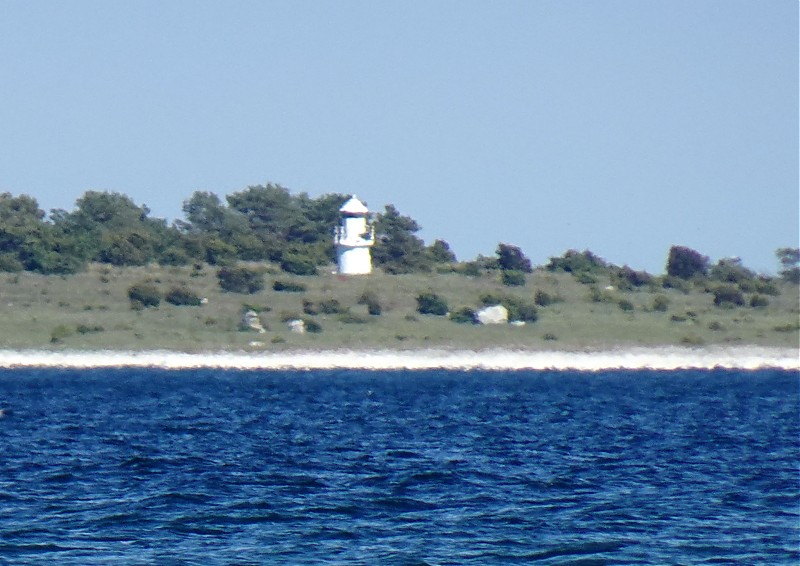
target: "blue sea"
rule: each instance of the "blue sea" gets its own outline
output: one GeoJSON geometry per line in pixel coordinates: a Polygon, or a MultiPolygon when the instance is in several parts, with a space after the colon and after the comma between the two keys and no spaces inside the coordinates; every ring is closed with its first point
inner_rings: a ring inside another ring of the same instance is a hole
{"type": "Polygon", "coordinates": [[[597,372],[317,371],[313,372],[125,369],[56,370],[0,370],[0,564],[514,564],[796,564],[800,563],[800,377],[794,371],[619,371],[597,372]]]}

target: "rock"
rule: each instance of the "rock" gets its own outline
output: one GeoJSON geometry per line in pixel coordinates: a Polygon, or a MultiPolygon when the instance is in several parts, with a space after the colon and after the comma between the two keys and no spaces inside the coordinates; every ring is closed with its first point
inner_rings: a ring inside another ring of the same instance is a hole
{"type": "Polygon", "coordinates": [[[305,324],[303,320],[297,319],[287,321],[287,324],[291,332],[295,333],[302,334],[306,332],[305,324]]]}
{"type": "Polygon", "coordinates": [[[493,306],[486,307],[476,312],[476,317],[479,323],[484,325],[493,324],[504,324],[508,322],[508,310],[502,305],[495,305],[493,306]]]}
{"type": "Polygon", "coordinates": [[[519,320],[515,320],[508,323],[512,326],[519,327],[525,326],[527,322],[519,320]]]}
{"type": "Polygon", "coordinates": [[[261,323],[258,314],[253,310],[247,310],[243,315],[240,327],[242,330],[249,331],[254,331],[262,334],[266,332],[261,323]]]}

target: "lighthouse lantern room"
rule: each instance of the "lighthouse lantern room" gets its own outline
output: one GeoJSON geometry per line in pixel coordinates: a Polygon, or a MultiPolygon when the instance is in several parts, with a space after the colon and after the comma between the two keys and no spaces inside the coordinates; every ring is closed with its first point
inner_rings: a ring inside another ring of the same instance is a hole
{"type": "Polygon", "coordinates": [[[341,225],[336,229],[335,242],[337,252],[338,272],[345,275],[369,274],[372,270],[370,248],[374,243],[374,227],[368,224],[369,209],[354,195],[339,209],[341,217],[341,225]]]}

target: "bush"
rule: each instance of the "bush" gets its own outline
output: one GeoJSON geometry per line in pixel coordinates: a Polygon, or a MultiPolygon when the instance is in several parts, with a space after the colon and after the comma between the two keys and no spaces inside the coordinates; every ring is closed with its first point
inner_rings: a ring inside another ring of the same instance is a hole
{"type": "Polygon", "coordinates": [[[217,272],[217,277],[222,291],[249,294],[253,294],[264,289],[263,270],[241,266],[237,267],[236,266],[230,267],[226,266],[221,268],[217,272]]]}
{"type": "Polygon", "coordinates": [[[365,290],[358,299],[358,304],[366,305],[370,315],[377,316],[382,315],[382,307],[376,294],[369,290],[365,290]]]}
{"type": "Polygon", "coordinates": [[[339,314],[337,318],[338,321],[347,324],[364,324],[369,322],[369,319],[363,316],[353,313],[348,312],[344,312],[339,314]]]}
{"type": "Polygon", "coordinates": [[[142,282],[132,285],[128,290],[128,296],[131,302],[132,307],[137,309],[151,307],[158,307],[162,298],[161,292],[155,285],[149,282],[142,282]]]}
{"type": "Polygon", "coordinates": [[[447,314],[449,309],[446,300],[432,292],[420,293],[416,298],[417,304],[417,311],[421,314],[430,314],[432,315],[443,316],[447,314]]]}
{"type": "Polygon", "coordinates": [[[740,290],[736,287],[728,285],[723,285],[713,289],[714,299],[714,304],[717,306],[741,306],[745,304],[744,298],[740,290]]]}
{"type": "Polygon", "coordinates": [[[618,307],[622,310],[626,312],[630,312],[634,310],[634,306],[632,302],[628,300],[624,299],[618,302],[618,307]]]}
{"type": "Polygon", "coordinates": [[[650,284],[653,278],[650,274],[645,271],[637,271],[627,266],[624,266],[615,273],[614,282],[618,288],[631,290],[634,287],[639,287],[650,284]]]}
{"type": "Polygon", "coordinates": [[[323,314],[342,314],[347,313],[349,309],[341,304],[338,300],[334,298],[326,299],[319,302],[318,305],[319,312],[323,314]]]}
{"type": "Polygon", "coordinates": [[[8,253],[2,253],[0,256],[0,272],[19,272],[23,271],[24,267],[22,263],[19,260],[16,254],[8,253]]]}
{"type": "Polygon", "coordinates": [[[558,301],[558,298],[554,297],[548,293],[541,290],[537,290],[534,296],[534,300],[535,304],[539,306],[544,307],[548,306],[558,301]]]}
{"type": "Polygon", "coordinates": [[[523,253],[519,247],[507,244],[500,243],[496,251],[498,258],[498,264],[500,268],[505,271],[518,271],[531,274],[532,270],[531,262],[523,253]]]}
{"type": "Polygon", "coordinates": [[[303,320],[306,332],[315,334],[322,332],[322,326],[316,321],[312,319],[304,318],[300,320],[303,320]]]}
{"type": "Polygon", "coordinates": [[[754,291],[758,293],[763,295],[778,296],[780,292],[776,284],[772,280],[762,277],[760,277],[754,281],[754,291]]]}
{"type": "Polygon", "coordinates": [[[576,281],[581,284],[588,285],[593,285],[597,283],[597,279],[589,273],[585,272],[579,272],[574,274],[576,281]]]}
{"type": "Polygon", "coordinates": [[[501,280],[504,286],[524,286],[526,282],[525,273],[521,271],[511,270],[503,270],[501,273],[501,280]]]}
{"type": "Polygon", "coordinates": [[[77,332],[83,335],[91,333],[103,332],[105,330],[103,326],[99,325],[78,324],[76,328],[77,332]]]}
{"type": "Polygon", "coordinates": [[[466,324],[467,323],[472,324],[476,323],[476,313],[472,308],[464,306],[451,313],[449,317],[451,321],[458,323],[466,324]]]}
{"type": "Polygon", "coordinates": [[[158,261],[159,265],[166,266],[183,266],[188,264],[190,259],[186,252],[183,249],[175,247],[171,247],[167,249],[159,256],[158,261]]]}
{"type": "Polygon", "coordinates": [[[652,306],[652,310],[660,312],[666,312],[668,309],[670,303],[669,298],[664,295],[656,295],[653,299],[652,306]]]}
{"type": "Polygon", "coordinates": [[[171,288],[165,296],[166,302],[178,306],[197,306],[201,305],[201,298],[195,292],[184,286],[177,286],[171,288]]]}
{"type": "Polygon", "coordinates": [[[709,258],[690,248],[682,246],[672,246],[669,251],[667,266],[667,271],[668,275],[686,280],[697,275],[702,276],[706,276],[708,271],[709,258]]]}
{"type": "Polygon", "coordinates": [[[304,284],[284,281],[276,280],[272,286],[273,290],[280,292],[305,292],[307,289],[304,284]]]}
{"type": "Polygon", "coordinates": [[[604,270],[608,265],[605,261],[588,250],[582,252],[572,249],[564,253],[561,258],[551,257],[546,268],[549,271],[562,271],[570,273],[589,272],[596,272],[604,270]]]}
{"type": "Polygon", "coordinates": [[[317,267],[313,259],[303,255],[293,254],[284,254],[281,260],[280,265],[281,269],[286,272],[297,275],[308,276],[317,275],[317,267]]]}
{"type": "Polygon", "coordinates": [[[719,322],[717,321],[713,321],[708,324],[708,326],[709,330],[716,331],[720,331],[724,330],[724,329],[723,325],[719,322]]]}
{"type": "Polygon", "coordinates": [[[314,316],[319,314],[319,310],[313,301],[306,299],[304,299],[302,303],[303,305],[303,313],[309,315],[314,316]]]}
{"type": "Polygon", "coordinates": [[[482,306],[492,306],[502,304],[503,300],[503,297],[492,293],[487,293],[480,295],[479,300],[482,306]]]}
{"type": "Polygon", "coordinates": [[[64,325],[55,326],[51,332],[50,342],[54,344],[62,342],[66,338],[72,335],[73,333],[72,329],[64,325]]]}
{"type": "Polygon", "coordinates": [[[478,277],[482,275],[482,267],[479,263],[475,261],[461,263],[455,267],[455,272],[465,276],[478,277]]]}
{"type": "Polygon", "coordinates": [[[769,302],[768,298],[758,294],[754,294],[751,298],[749,303],[751,308],[764,308],[768,306],[769,302]]]}
{"type": "Polygon", "coordinates": [[[508,311],[508,317],[509,321],[535,322],[538,318],[538,311],[533,303],[525,301],[519,298],[510,296],[508,297],[504,297],[501,303],[508,311]]]}

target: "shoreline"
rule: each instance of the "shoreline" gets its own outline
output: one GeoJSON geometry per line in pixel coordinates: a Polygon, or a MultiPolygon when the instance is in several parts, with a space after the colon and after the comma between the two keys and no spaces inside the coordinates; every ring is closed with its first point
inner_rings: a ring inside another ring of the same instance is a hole
{"type": "Polygon", "coordinates": [[[291,350],[280,352],[221,351],[202,353],[190,353],[162,350],[140,351],[92,351],[0,350],[0,369],[31,368],[97,369],[108,368],[217,369],[244,370],[427,370],[435,369],[454,370],[542,370],[595,372],[615,369],[634,370],[727,369],[753,370],[762,369],[800,370],[800,350],[793,348],[778,348],[753,346],[692,348],[661,346],[571,351],[559,350],[518,350],[497,348],[481,350],[436,349],[414,350],[367,349],[363,350],[291,350]]]}

